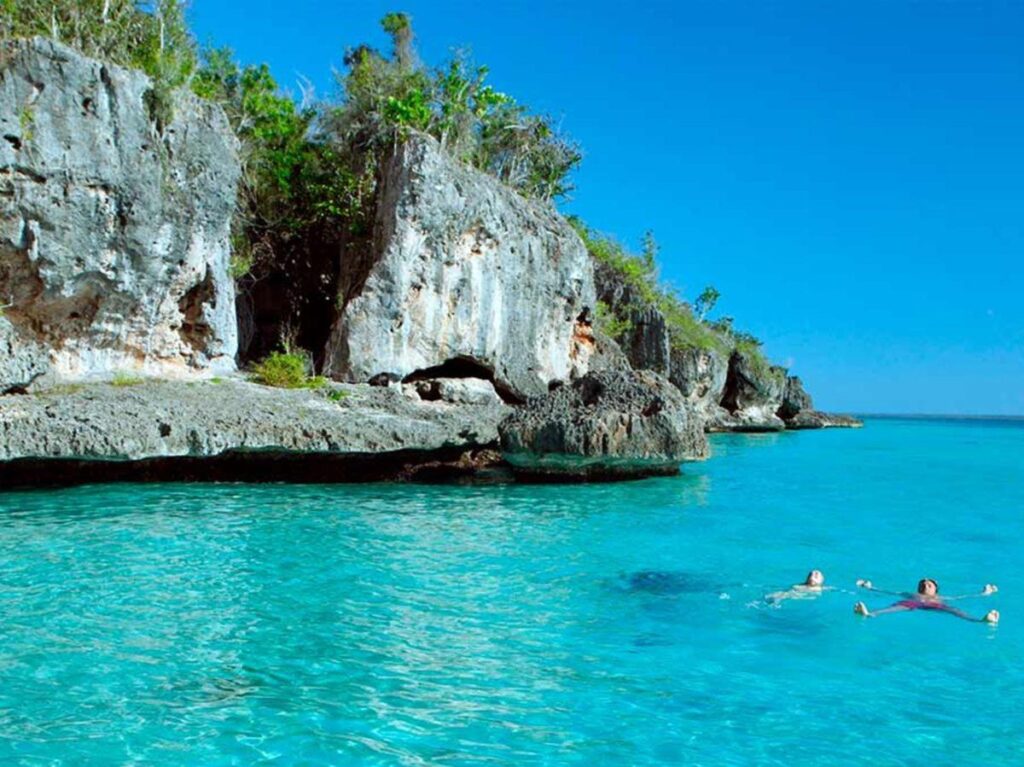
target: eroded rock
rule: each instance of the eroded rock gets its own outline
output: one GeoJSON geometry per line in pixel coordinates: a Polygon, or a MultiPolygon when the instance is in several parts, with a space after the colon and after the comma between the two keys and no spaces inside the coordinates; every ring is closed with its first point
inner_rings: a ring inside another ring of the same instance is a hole
{"type": "Polygon", "coordinates": [[[531,398],[526,405],[516,409],[499,427],[503,455],[519,474],[564,478],[630,477],[678,473],[680,462],[707,457],[708,449],[702,422],[677,389],[664,378],[650,371],[604,371],[590,373],[541,397],[531,398]]]}
{"type": "Polygon", "coordinates": [[[487,380],[474,378],[441,378],[419,380],[403,385],[413,389],[419,399],[426,401],[441,401],[454,404],[489,405],[499,404],[501,400],[491,382],[487,380]]]}
{"type": "Polygon", "coordinates": [[[735,350],[730,357],[726,381],[720,405],[726,412],[718,412],[712,415],[710,427],[715,430],[756,431],[774,431],[784,429],[786,424],[776,414],[782,403],[786,382],[786,368],[768,364],[762,358],[756,358],[735,350]]]}
{"type": "Polygon", "coordinates": [[[0,226],[0,347],[0,389],[41,371],[66,379],[102,376],[121,369],[181,376],[202,370],[233,370],[236,334],[233,282],[228,274],[230,221],[240,169],[235,139],[221,109],[182,91],[174,96],[172,122],[158,128],[146,108],[153,86],[144,74],[95,61],[53,41],[38,38],[3,42],[4,67],[0,73],[0,226]]]}
{"type": "Polygon", "coordinates": [[[804,390],[801,378],[794,376],[787,376],[782,401],[777,411],[777,415],[787,422],[803,411],[814,411],[812,397],[804,390]]]}
{"type": "Polygon", "coordinates": [[[365,381],[384,371],[404,377],[460,359],[470,359],[490,372],[496,385],[520,397],[545,392],[550,381],[567,381],[587,371],[593,343],[588,317],[594,302],[592,267],[585,247],[571,227],[547,205],[524,199],[495,179],[448,158],[433,138],[416,134],[397,148],[383,170],[371,263],[342,264],[342,308],[326,350],[326,371],[338,380],[365,381]]]}
{"type": "Polygon", "coordinates": [[[715,349],[703,349],[695,347],[672,348],[669,380],[680,389],[683,395],[705,419],[710,419],[717,414],[724,392],[729,366],[729,357],[715,349]]]}
{"type": "Polygon", "coordinates": [[[438,402],[418,402],[402,395],[398,387],[384,388],[365,385],[321,390],[277,389],[231,379],[219,383],[150,381],[126,387],[103,384],[62,386],[26,396],[0,397],[0,462],[18,459],[84,459],[96,461],[131,461],[170,456],[213,457],[228,453],[271,451],[278,455],[359,454],[481,448],[497,443],[497,424],[509,410],[501,403],[456,406],[438,402]]]}
{"type": "Polygon", "coordinates": [[[863,426],[863,422],[858,419],[848,415],[826,413],[814,410],[802,410],[786,420],[786,428],[794,430],[829,428],[858,428],[863,426]]]}

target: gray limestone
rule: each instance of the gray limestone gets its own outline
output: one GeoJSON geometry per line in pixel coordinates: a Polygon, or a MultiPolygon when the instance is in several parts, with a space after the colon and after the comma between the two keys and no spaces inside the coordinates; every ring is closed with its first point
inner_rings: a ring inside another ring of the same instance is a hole
{"type": "Polygon", "coordinates": [[[533,398],[506,418],[499,427],[503,457],[520,473],[569,478],[620,476],[639,476],[678,472],[680,462],[707,457],[708,447],[702,422],[677,389],[661,376],[649,371],[605,371],[590,373],[541,397],[533,398]]]}
{"type": "Polygon", "coordinates": [[[335,386],[318,390],[275,389],[231,378],[219,382],[147,381],[132,385],[89,384],[61,386],[34,394],[0,397],[0,462],[23,458],[74,459],[113,461],[178,456],[209,457],[232,451],[309,454],[320,453],[384,453],[394,451],[486,446],[497,441],[497,424],[509,409],[500,403],[455,406],[442,402],[421,402],[405,396],[395,387],[335,386]]]}
{"type": "Polygon", "coordinates": [[[383,373],[399,379],[456,360],[471,360],[493,374],[495,383],[519,396],[543,393],[551,381],[567,381],[586,372],[594,343],[587,316],[594,305],[593,275],[587,250],[572,228],[548,205],[524,199],[493,178],[450,159],[431,137],[415,135],[398,147],[383,169],[371,265],[342,264],[343,285],[350,286],[340,298],[342,309],[327,346],[326,372],[339,380],[361,382],[383,373]]]}
{"type": "Polygon", "coordinates": [[[702,349],[694,347],[672,348],[669,380],[678,387],[685,397],[706,420],[712,417],[719,411],[729,369],[728,356],[714,349],[702,349]]]}
{"type": "Polygon", "coordinates": [[[4,42],[0,51],[0,308],[0,391],[21,386],[41,374],[66,380],[105,376],[125,370],[184,377],[200,370],[233,370],[236,335],[233,283],[229,276],[229,227],[240,169],[235,140],[222,111],[184,91],[174,95],[173,120],[160,131],[145,106],[151,83],[144,74],[95,61],[53,41],[37,38],[4,42]]]}

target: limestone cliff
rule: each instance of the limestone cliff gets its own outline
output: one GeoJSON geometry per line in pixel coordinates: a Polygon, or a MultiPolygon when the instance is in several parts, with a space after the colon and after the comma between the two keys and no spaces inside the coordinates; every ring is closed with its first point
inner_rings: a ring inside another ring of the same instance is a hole
{"type": "Polygon", "coordinates": [[[650,370],[665,376],[680,390],[710,431],[775,431],[787,428],[810,428],[857,425],[858,421],[844,416],[832,416],[816,411],[798,378],[788,377],[786,369],[768,363],[759,355],[739,351],[735,339],[729,334],[691,320],[695,327],[688,329],[694,337],[676,336],[662,312],[615,268],[595,258],[594,267],[597,297],[617,317],[626,320],[626,328],[617,339],[630,366],[638,370],[650,370]]]}
{"type": "Polygon", "coordinates": [[[676,385],[706,421],[710,421],[718,416],[721,410],[721,403],[729,371],[729,357],[716,349],[704,349],[690,346],[673,348],[670,357],[669,380],[676,385]]]}
{"type": "Polygon", "coordinates": [[[221,110],[182,91],[175,96],[172,120],[159,131],[148,111],[153,86],[144,74],[95,61],[53,41],[39,39],[7,41],[0,52],[0,301],[0,391],[22,387],[43,374],[56,378],[100,377],[123,370],[179,376],[204,369],[232,370],[237,343],[233,283],[229,276],[229,227],[240,170],[235,139],[221,110]]]}
{"type": "Polygon", "coordinates": [[[787,379],[785,368],[768,364],[761,360],[739,351],[733,351],[729,358],[727,375],[721,401],[722,409],[708,423],[713,430],[768,431],[785,429],[785,422],[776,414],[782,405],[787,379]]]}
{"type": "Polygon", "coordinates": [[[552,382],[569,380],[585,372],[594,343],[588,319],[594,303],[593,272],[586,249],[574,231],[549,206],[524,199],[493,178],[451,159],[430,136],[414,135],[393,152],[381,174],[372,264],[342,264],[341,310],[326,349],[326,373],[341,380],[359,382],[383,374],[397,381],[424,371],[462,366],[462,371],[493,379],[498,388],[515,398],[542,393],[552,382]]]}

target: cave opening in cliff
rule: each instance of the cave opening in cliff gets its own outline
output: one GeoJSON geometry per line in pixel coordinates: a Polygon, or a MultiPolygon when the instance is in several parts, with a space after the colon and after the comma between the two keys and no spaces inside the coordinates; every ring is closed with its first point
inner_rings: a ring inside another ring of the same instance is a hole
{"type": "Polygon", "coordinates": [[[735,414],[739,409],[740,383],[740,374],[738,368],[738,356],[734,353],[730,356],[725,384],[723,388],[722,396],[719,404],[730,413],[735,414]]]}
{"type": "Polygon", "coordinates": [[[405,377],[401,382],[405,383],[440,378],[472,378],[486,380],[492,384],[496,392],[504,403],[517,405],[522,404],[526,401],[512,387],[496,378],[494,373],[493,368],[470,356],[461,355],[449,359],[439,365],[416,370],[405,377]]]}
{"type": "Polygon", "coordinates": [[[325,231],[310,231],[297,238],[283,238],[269,245],[272,255],[261,258],[257,268],[237,281],[236,311],[239,340],[238,362],[243,365],[260,360],[275,351],[295,346],[311,353],[316,369],[321,370],[331,327],[337,315],[339,256],[344,244],[333,233],[325,231]]]}

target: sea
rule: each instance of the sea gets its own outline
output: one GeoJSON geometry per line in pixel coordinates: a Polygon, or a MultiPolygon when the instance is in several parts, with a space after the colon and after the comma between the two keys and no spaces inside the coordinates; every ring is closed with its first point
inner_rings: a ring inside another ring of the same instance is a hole
{"type": "Polygon", "coordinates": [[[711,459],[683,466],[681,476],[610,484],[522,485],[361,485],[119,484],[0,493],[0,765],[987,765],[1024,765],[1024,422],[1016,419],[868,418],[863,429],[713,437],[711,459]],[[899,598],[858,589],[857,578],[894,592],[913,591],[921,576],[937,579],[942,595],[972,595],[955,604],[975,618],[994,608],[1003,616],[997,627],[924,610],[861,618],[852,611],[859,599],[875,610],[899,598]],[[812,568],[823,570],[829,589],[812,598],[765,599],[801,581],[812,568]],[[987,582],[1000,588],[992,597],[977,596],[987,582]]]}

